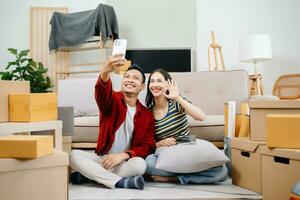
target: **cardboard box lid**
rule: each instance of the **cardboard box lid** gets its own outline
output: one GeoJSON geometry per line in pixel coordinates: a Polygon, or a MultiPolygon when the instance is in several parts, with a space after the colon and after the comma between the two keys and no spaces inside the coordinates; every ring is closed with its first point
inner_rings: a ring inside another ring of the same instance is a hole
{"type": "Polygon", "coordinates": [[[265,145],[262,149],[262,155],[264,155],[277,156],[291,159],[296,160],[300,160],[300,149],[289,149],[277,148],[273,148],[271,149],[266,146],[265,145]]]}
{"type": "Polygon", "coordinates": [[[250,100],[249,103],[249,107],[252,108],[299,108],[300,110],[300,100],[250,100]]]}
{"type": "Polygon", "coordinates": [[[41,138],[53,138],[53,136],[51,135],[4,135],[6,136],[1,136],[0,139],[2,141],[33,141],[37,140],[41,138]]]}
{"type": "Polygon", "coordinates": [[[11,86],[11,84],[25,84],[30,90],[29,85],[30,87],[30,83],[31,82],[27,81],[22,80],[24,81],[16,80],[0,80],[0,85],[11,86]]]}
{"type": "Polygon", "coordinates": [[[270,118],[278,118],[276,119],[280,118],[279,119],[283,118],[296,119],[300,118],[300,114],[267,114],[267,116],[265,117],[270,118]]]}
{"type": "Polygon", "coordinates": [[[69,164],[69,157],[67,153],[60,151],[56,150],[53,154],[41,157],[42,158],[32,159],[23,159],[25,160],[20,159],[6,158],[1,158],[0,161],[0,173],[14,171],[25,170],[42,168],[46,168],[58,166],[65,166],[69,164]]]}
{"type": "Polygon", "coordinates": [[[249,152],[255,152],[257,148],[261,145],[265,144],[265,142],[259,141],[252,141],[247,137],[239,137],[237,138],[232,138],[231,141],[231,147],[236,149],[245,150],[249,152]]]}
{"type": "Polygon", "coordinates": [[[11,96],[23,97],[30,98],[40,98],[49,97],[49,96],[57,98],[57,94],[53,92],[43,93],[32,93],[28,92],[30,93],[12,93],[8,95],[11,96]]]}

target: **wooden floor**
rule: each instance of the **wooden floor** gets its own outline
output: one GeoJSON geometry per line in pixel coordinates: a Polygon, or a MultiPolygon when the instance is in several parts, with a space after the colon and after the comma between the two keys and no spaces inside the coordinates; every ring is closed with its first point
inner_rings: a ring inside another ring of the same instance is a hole
{"type": "Polygon", "coordinates": [[[181,200],[198,200],[206,200],[204,199],[210,200],[214,199],[221,200],[237,200],[246,199],[250,200],[255,199],[262,199],[262,196],[259,194],[254,192],[231,184],[231,180],[229,179],[223,183],[207,185],[182,185],[167,183],[162,183],[146,182],[144,190],[122,189],[109,189],[101,185],[92,184],[80,185],[74,185],[70,184],[69,191],[69,200],[96,200],[127,199],[147,199],[164,200],[168,199],[181,200]]]}

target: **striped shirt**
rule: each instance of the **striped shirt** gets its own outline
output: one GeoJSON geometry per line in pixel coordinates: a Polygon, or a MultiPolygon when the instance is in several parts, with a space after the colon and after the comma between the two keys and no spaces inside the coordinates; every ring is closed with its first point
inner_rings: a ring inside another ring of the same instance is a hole
{"type": "Polygon", "coordinates": [[[183,107],[176,101],[172,100],[168,100],[168,111],[166,115],[166,116],[161,119],[157,120],[155,120],[155,138],[157,142],[166,138],[173,137],[178,141],[180,141],[180,138],[190,135],[188,124],[187,116],[183,107]]]}

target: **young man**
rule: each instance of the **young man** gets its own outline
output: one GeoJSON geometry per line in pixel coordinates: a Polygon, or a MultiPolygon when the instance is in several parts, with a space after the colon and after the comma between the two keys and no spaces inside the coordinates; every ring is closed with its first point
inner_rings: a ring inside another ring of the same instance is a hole
{"type": "Polygon", "coordinates": [[[112,88],[112,83],[110,79],[110,73],[119,67],[125,64],[126,60],[120,55],[116,55],[109,58],[102,70],[95,87],[95,98],[100,111],[100,127],[97,146],[95,153],[78,150],[75,150],[70,153],[70,166],[76,171],[71,176],[71,180],[73,184],[88,182],[92,180],[105,185],[110,188],[123,188],[144,189],[144,180],[142,176],[146,170],[146,163],[144,158],[152,152],[155,148],[154,137],[154,119],[151,112],[139,102],[138,95],[145,85],[145,76],[141,68],[135,65],[131,66],[125,73],[123,78],[120,92],[115,92],[112,88]]]}

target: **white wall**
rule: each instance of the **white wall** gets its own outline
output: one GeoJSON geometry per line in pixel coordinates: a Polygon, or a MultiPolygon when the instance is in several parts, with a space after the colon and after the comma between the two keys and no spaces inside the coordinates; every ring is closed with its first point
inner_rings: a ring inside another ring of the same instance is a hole
{"type": "Polygon", "coordinates": [[[128,48],[134,49],[138,48],[191,48],[194,55],[193,64],[195,71],[196,69],[196,56],[195,51],[197,47],[196,39],[197,39],[197,6],[196,0],[139,0],[106,0],[106,3],[113,6],[117,15],[120,33],[120,37],[128,39],[128,48]]]}
{"type": "Polygon", "coordinates": [[[0,22],[1,26],[0,37],[0,70],[3,70],[7,63],[11,58],[6,48],[13,47],[19,49],[24,49],[29,48],[29,6],[64,6],[68,7],[70,12],[93,9],[101,2],[109,4],[114,6],[118,17],[121,35],[129,39],[129,48],[182,47],[191,47],[195,49],[197,64],[195,70],[207,70],[207,48],[211,42],[210,35],[210,31],[214,30],[216,34],[218,43],[222,45],[224,56],[226,66],[230,69],[246,68],[250,74],[253,73],[252,66],[248,64],[240,64],[238,52],[238,40],[240,36],[250,34],[262,33],[271,34],[272,38],[273,52],[273,60],[259,64],[259,70],[264,77],[263,81],[267,94],[270,94],[274,82],[279,75],[290,73],[300,73],[300,37],[299,14],[300,0],[194,0],[162,0],[75,0],[11,0],[2,3],[0,9],[0,22]]]}
{"type": "Polygon", "coordinates": [[[226,66],[230,69],[246,69],[250,74],[254,73],[252,64],[240,64],[239,57],[238,41],[240,36],[251,34],[270,34],[272,38],[273,60],[259,64],[259,71],[263,76],[263,81],[266,94],[271,94],[272,88],[275,81],[280,74],[296,73],[300,73],[300,58],[299,54],[300,50],[300,28],[299,24],[300,14],[300,0],[208,0],[198,0],[197,8],[197,35],[198,39],[197,48],[197,56],[198,70],[208,70],[208,57],[207,48],[211,42],[210,31],[214,29],[217,39],[217,41],[223,48],[224,57],[226,66]]]}
{"type": "Polygon", "coordinates": [[[151,0],[106,0],[106,3],[113,6],[117,14],[120,32],[120,36],[126,38],[128,41],[128,48],[146,48],[191,47],[196,50],[196,0],[151,0]]]}

